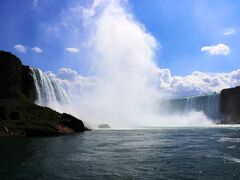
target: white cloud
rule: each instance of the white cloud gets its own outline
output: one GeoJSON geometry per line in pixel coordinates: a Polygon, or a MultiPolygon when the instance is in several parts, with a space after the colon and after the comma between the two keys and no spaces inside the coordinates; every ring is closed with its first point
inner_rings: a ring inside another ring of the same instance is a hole
{"type": "Polygon", "coordinates": [[[94,9],[86,9],[86,8],[82,10],[83,14],[83,16],[85,19],[91,17],[95,15],[95,13],[94,9]]]}
{"type": "Polygon", "coordinates": [[[74,80],[78,75],[78,73],[74,70],[73,70],[70,68],[63,68],[59,69],[58,73],[58,77],[62,79],[69,80],[74,80]]]}
{"type": "Polygon", "coordinates": [[[27,48],[23,45],[19,44],[15,44],[17,45],[14,45],[14,47],[17,51],[21,53],[25,53],[27,50],[27,48]]]}
{"type": "Polygon", "coordinates": [[[79,49],[78,48],[68,47],[70,48],[66,48],[65,50],[71,53],[79,53],[79,49]]]}
{"type": "Polygon", "coordinates": [[[32,50],[33,51],[37,53],[42,53],[43,52],[41,48],[37,47],[33,47],[32,50]]]}
{"type": "Polygon", "coordinates": [[[96,10],[100,5],[101,4],[103,3],[103,0],[93,0],[93,2],[90,7],[83,7],[82,4],[79,4],[69,8],[69,11],[73,13],[76,13],[81,14],[82,18],[85,20],[89,18],[94,16],[96,12],[96,10]]]}
{"type": "Polygon", "coordinates": [[[216,44],[218,45],[205,46],[200,49],[202,50],[200,51],[205,52],[209,55],[228,55],[230,53],[230,49],[227,45],[223,44],[216,44]]]}
{"type": "Polygon", "coordinates": [[[72,96],[70,97],[81,96],[81,92],[86,91],[88,91],[93,87],[99,84],[99,78],[97,77],[84,77],[80,75],[74,70],[73,70],[70,68],[63,68],[59,69],[57,74],[54,74],[54,73],[50,71],[46,72],[46,73],[60,83],[63,88],[72,96]]]}
{"type": "MultiPolygon", "coordinates": [[[[240,83],[240,69],[227,73],[208,73],[200,72],[196,71],[186,76],[172,76],[170,69],[160,69],[158,68],[154,70],[157,78],[154,82],[158,89],[160,94],[165,93],[169,95],[178,97],[187,96],[200,95],[207,94],[215,92],[219,92],[223,89],[238,86],[240,83]]],[[[54,78],[73,96],[80,96],[84,91],[88,91],[94,87],[98,87],[103,82],[100,77],[84,77],[79,74],[74,70],[70,68],[60,68],[57,74],[51,72],[47,72],[50,76],[54,78]]],[[[127,79],[124,83],[128,84],[127,79]]],[[[141,80],[144,81],[144,79],[141,80]]]]}
{"type": "Polygon", "coordinates": [[[227,28],[223,33],[223,35],[227,36],[232,35],[236,33],[236,30],[233,28],[227,28]]]}
{"type": "Polygon", "coordinates": [[[58,79],[57,75],[55,74],[51,71],[46,71],[45,73],[49,76],[55,79],[55,78],[58,79]]]}
{"type": "Polygon", "coordinates": [[[200,72],[196,71],[189,75],[185,76],[173,76],[171,75],[171,71],[168,69],[159,69],[157,73],[158,73],[159,81],[159,87],[160,91],[163,91],[172,95],[179,96],[186,96],[199,95],[211,93],[216,92],[218,92],[225,88],[228,88],[238,86],[240,83],[240,69],[227,73],[208,73],[200,72]]]}

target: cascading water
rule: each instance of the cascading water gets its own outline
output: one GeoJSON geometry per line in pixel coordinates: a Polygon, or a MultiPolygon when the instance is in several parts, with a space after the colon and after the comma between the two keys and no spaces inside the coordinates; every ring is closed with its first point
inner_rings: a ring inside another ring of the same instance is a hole
{"type": "Polygon", "coordinates": [[[43,106],[50,106],[57,103],[60,104],[65,104],[69,102],[69,98],[68,95],[65,90],[61,87],[57,81],[52,78],[45,73],[43,72],[39,69],[35,68],[31,68],[32,74],[33,76],[37,94],[37,97],[36,104],[43,106]]]}
{"type": "Polygon", "coordinates": [[[220,107],[220,94],[214,93],[216,94],[213,94],[201,96],[185,97],[187,98],[175,99],[167,100],[167,109],[172,112],[181,114],[188,113],[192,111],[200,112],[200,111],[204,113],[207,117],[215,121],[219,120],[221,118],[220,107]]]}

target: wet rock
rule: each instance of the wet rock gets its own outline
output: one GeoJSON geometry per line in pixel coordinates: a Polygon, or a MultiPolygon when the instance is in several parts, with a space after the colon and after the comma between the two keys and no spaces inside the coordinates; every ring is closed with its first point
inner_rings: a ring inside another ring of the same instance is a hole
{"type": "Polygon", "coordinates": [[[9,131],[7,127],[5,125],[4,128],[5,132],[7,132],[8,134],[9,131]]]}
{"type": "Polygon", "coordinates": [[[58,131],[54,130],[55,129],[45,128],[41,128],[35,127],[37,128],[24,128],[23,130],[25,134],[25,136],[30,137],[42,137],[47,136],[45,137],[51,136],[55,136],[59,135],[58,131]]]}
{"type": "Polygon", "coordinates": [[[6,108],[4,106],[0,106],[0,120],[6,120],[7,119],[7,115],[6,108]]]}
{"type": "Polygon", "coordinates": [[[106,129],[110,128],[110,125],[106,124],[101,124],[97,127],[100,128],[105,128],[106,129]]]}
{"type": "Polygon", "coordinates": [[[63,113],[62,116],[61,124],[70,128],[76,132],[82,132],[88,130],[84,125],[82,121],[78,119],[73,116],[66,113],[63,113]]]}
{"type": "Polygon", "coordinates": [[[59,133],[64,135],[65,134],[70,134],[74,133],[74,129],[73,131],[72,129],[68,127],[63,125],[64,124],[60,124],[56,126],[56,128],[58,132],[59,133]]]}
{"type": "Polygon", "coordinates": [[[221,92],[221,107],[222,119],[221,123],[226,124],[239,124],[240,122],[240,86],[238,86],[238,87],[226,89],[223,89],[221,92]]]}
{"type": "Polygon", "coordinates": [[[19,112],[14,111],[10,113],[10,119],[12,120],[16,120],[20,119],[20,117],[19,112]]]}

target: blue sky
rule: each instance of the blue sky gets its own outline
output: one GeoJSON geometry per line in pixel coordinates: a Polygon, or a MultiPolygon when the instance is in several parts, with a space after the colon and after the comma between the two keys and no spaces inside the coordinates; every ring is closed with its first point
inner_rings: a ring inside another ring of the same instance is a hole
{"type": "MultiPolygon", "coordinates": [[[[160,45],[157,55],[157,64],[162,68],[169,68],[173,75],[186,75],[196,71],[209,72],[213,73],[220,72],[228,72],[240,68],[240,63],[239,59],[240,55],[240,10],[240,1],[232,0],[156,0],[152,1],[146,0],[130,0],[125,3],[126,7],[136,20],[145,26],[146,30],[154,36],[160,45]],[[202,47],[207,47],[204,51],[202,47]],[[216,46],[220,44],[224,46],[216,46]]],[[[75,69],[79,73],[84,75],[88,73],[89,63],[86,59],[90,56],[84,53],[81,43],[84,39],[85,30],[81,26],[81,19],[74,17],[81,32],[76,34],[80,37],[75,37],[75,41],[68,41],[65,37],[69,37],[69,30],[63,28],[59,33],[49,34],[49,29],[54,31],[54,27],[59,24],[69,8],[75,3],[79,3],[87,7],[92,1],[43,0],[2,0],[0,8],[0,19],[1,23],[0,34],[0,49],[12,52],[21,58],[24,64],[28,64],[34,67],[38,67],[46,71],[50,70],[54,72],[63,67],[75,69]],[[19,49],[17,45],[22,45],[27,49],[19,49]],[[66,48],[75,48],[76,46],[78,50],[70,49],[66,50],[66,48]],[[33,50],[34,47],[38,47],[33,50]]]]}

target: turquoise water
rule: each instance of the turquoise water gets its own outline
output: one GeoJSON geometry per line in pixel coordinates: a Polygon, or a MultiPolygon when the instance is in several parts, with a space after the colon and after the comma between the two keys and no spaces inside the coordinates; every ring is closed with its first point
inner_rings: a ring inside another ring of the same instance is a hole
{"type": "Polygon", "coordinates": [[[215,128],[171,128],[140,130],[122,130],[102,131],[98,130],[84,133],[67,136],[44,138],[0,138],[0,180],[19,179],[49,180],[76,179],[240,179],[240,127],[225,127],[215,128]]]}

